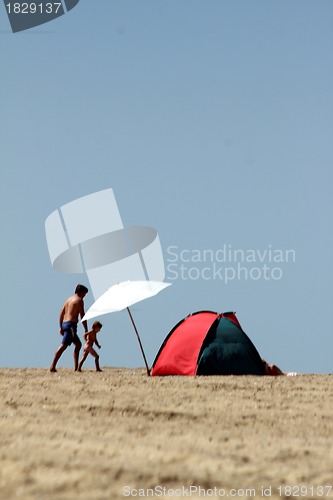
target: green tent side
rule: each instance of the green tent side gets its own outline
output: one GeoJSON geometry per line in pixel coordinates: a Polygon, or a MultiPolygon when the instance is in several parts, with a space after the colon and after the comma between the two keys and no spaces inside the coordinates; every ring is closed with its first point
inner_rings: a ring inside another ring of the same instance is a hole
{"type": "Polygon", "coordinates": [[[198,364],[197,375],[265,375],[263,363],[259,354],[252,342],[242,329],[229,319],[221,316],[214,322],[209,331],[203,344],[198,357],[198,364]]]}

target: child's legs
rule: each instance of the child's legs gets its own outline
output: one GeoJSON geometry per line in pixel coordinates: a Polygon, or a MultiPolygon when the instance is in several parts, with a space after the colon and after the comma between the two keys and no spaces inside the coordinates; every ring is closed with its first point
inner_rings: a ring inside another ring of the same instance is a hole
{"type": "Polygon", "coordinates": [[[96,369],[97,371],[101,371],[99,364],[99,357],[97,354],[97,357],[95,359],[95,363],[96,369]]]}
{"type": "Polygon", "coordinates": [[[90,350],[90,354],[95,358],[95,362],[96,370],[99,371],[100,371],[99,360],[99,356],[96,351],[92,348],[90,350]]]}
{"type": "Polygon", "coordinates": [[[96,369],[97,371],[101,371],[99,364],[99,355],[97,355],[97,357],[95,359],[95,363],[96,369]]]}

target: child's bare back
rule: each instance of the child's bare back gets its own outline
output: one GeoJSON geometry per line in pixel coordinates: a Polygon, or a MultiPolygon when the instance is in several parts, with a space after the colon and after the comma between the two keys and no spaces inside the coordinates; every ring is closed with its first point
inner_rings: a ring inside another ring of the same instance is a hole
{"type": "Polygon", "coordinates": [[[84,334],[84,337],[86,341],[86,343],[92,346],[96,341],[96,332],[94,330],[90,330],[84,334]]]}

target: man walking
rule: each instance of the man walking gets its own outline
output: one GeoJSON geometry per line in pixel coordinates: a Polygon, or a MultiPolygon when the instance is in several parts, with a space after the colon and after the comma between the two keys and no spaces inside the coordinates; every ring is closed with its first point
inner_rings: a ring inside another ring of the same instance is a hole
{"type": "MultiPolygon", "coordinates": [[[[78,369],[78,364],[79,354],[82,344],[77,334],[77,327],[79,316],[83,318],[85,314],[84,309],[84,303],[83,299],[88,292],[88,288],[78,283],[75,290],[75,294],[67,299],[60,313],[59,319],[60,333],[63,336],[61,344],[57,350],[50,368],[50,372],[56,372],[56,365],[62,354],[73,342],[75,346],[74,351],[74,367],[76,372],[78,369]]],[[[83,325],[85,332],[88,332],[87,321],[83,321],[83,325]]]]}

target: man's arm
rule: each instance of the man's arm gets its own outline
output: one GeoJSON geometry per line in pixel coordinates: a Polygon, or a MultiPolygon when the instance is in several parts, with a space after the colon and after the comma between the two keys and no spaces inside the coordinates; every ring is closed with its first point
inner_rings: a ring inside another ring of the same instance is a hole
{"type": "MultiPolygon", "coordinates": [[[[85,314],[84,307],[84,302],[85,301],[81,300],[80,309],[80,313],[81,319],[82,321],[82,317],[83,318],[85,314]]],[[[88,332],[87,320],[86,322],[86,320],[82,322],[82,324],[86,333],[88,332]]]]}
{"type": "Polygon", "coordinates": [[[60,334],[63,335],[64,333],[64,331],[62,327],[63,320],[65,313],[65,305],[64,305],[60,313],[59,320],[60,334]]]}

